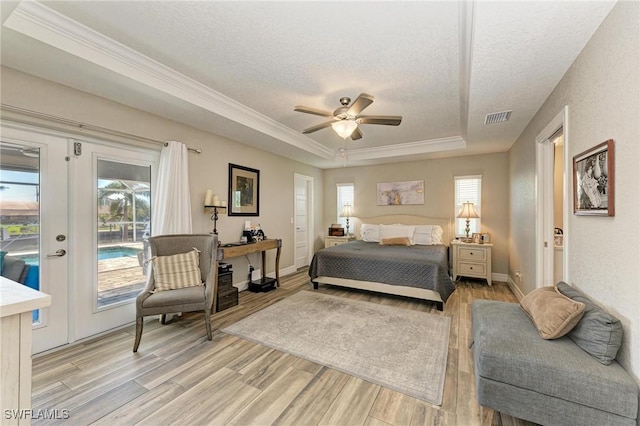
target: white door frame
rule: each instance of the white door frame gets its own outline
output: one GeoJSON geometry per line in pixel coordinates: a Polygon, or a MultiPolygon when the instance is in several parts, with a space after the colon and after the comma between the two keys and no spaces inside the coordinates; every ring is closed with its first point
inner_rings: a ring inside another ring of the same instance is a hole
{"type": "Polygon", "coordinates": [[[298,240],[297,229],[298,226],[297,221],[296,202],[295,204],[296,196],[296,181],[299,179],[304,180],[306,184],[307,200],[307,223],[305,224],[307,231],[307,254],[309,261],[312,259],[314,246],[313,242],[315,232],[314,227],[315,225],[314,203],[314,178],[309,176],[303,175],[298,173],[294,173],[294,208],[293,217],[295,218],[294,223],[294,266],[296,262],[295,247],[297,247],[298,240]]]}
{"type": "Polygon", "coordinates": [[[569,155],[568,105],[564,107],[538,135],[535,140],[536,144],[536,190],[535,194],[536,216],[535,230],[536,252],[536,275],[535,280],[536,288],[554,284],[553,267],[554,250],[553,239],[553,169],[554,147],[550,139],[559,129],[563,129],[564,144],[563,157],[563,244],[563,280],[568,282],[569,278],[568,271],[568,239],[570,235],[569,224],[569,214],[571,207],[570,203],[572,199],[570,195],[571,184],[569,171],[572,170],[569,155]]]}

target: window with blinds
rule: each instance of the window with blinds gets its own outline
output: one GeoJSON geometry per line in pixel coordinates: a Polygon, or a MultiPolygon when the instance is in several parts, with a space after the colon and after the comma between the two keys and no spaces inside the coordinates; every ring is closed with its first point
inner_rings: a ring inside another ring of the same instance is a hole
{"type": "MultiPolygon", "coordinates": [[[[355,212],[354,201],[354,183],[342,183],[337,185],[337,209],[336,218],[337,218],[335,223],[339,223],[346,228],[346,217],[340,217],[342,211],[345,204],[350,204],[355,212]]],[[[353,227],[354,223],[351,217],[350,220],[350,230],[353,234],[354,229],[353,227]]]]}
{"type": "MultiPolygon", "coordinates": [[[[458,176],[454,177],[455,185],[455,207],[454,218],[460,212],[465,202],[473,202],[475,211],[480,218],[474,219],[470,219],[470,234],[476,232],[481,232],[481,189],[482,175],[474,175],[472,176],[458,176]]],[[[455,227],[455,232],[457,236],[465,235],[466,219],[462,218],[456,218],[455,227]]]]}

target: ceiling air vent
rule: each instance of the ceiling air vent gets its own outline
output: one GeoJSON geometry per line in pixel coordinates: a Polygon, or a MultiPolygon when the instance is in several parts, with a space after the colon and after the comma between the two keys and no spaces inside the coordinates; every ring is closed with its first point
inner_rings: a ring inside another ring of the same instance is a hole
{"type": "Polygon", "coordinates": [[[512,112],[514,111],[510,110],[508,111],[499,112],[488,114],[486,115],[484,124],[486,125],[491,124],[508,121],[512,112]]]}

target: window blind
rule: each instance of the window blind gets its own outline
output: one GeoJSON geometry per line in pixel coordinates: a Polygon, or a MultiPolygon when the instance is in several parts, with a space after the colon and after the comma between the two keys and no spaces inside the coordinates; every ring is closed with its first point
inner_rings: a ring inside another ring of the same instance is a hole
{"type": "MultiPolygon", "coordinates": [[[[455,185],[455,206],[454,217],[458,215],[465,202],[473,202],[476,213],[481,217],[481,191],[482,175],[474,175],[472,176],[458,176],[454,177],[455,185]]],[[[455,232],[457,236],[465,235],[466,219],[462,218],[456,218],[455,227],[455,232]]],[[[481,218],[470,219],[470,233],[481,232],[481,218]]]]}
{"type": "MultiPolygon", "coordinates": [[[[354,200],[354,183],[342,183],[337,185],[337,210],[336,215],[337,221],[334,223],[340,223],[344,227],[346,227],[346,218],[340,217],[344,204],[351,204],[355,211],[354,200]]],[[[354,222],[350,219],[350,225],[353,226],[354,222]]]]}

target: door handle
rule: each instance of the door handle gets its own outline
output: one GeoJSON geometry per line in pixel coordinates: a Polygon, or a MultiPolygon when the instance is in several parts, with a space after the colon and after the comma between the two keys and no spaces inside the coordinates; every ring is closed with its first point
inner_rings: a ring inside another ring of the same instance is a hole
{"type": "Polygon", "coordinates": [[[58,249],[55,253],[51,254],[48,254],[47,257],[61,257],[66,255],[67,251],[63,249],[58,249]]]}

